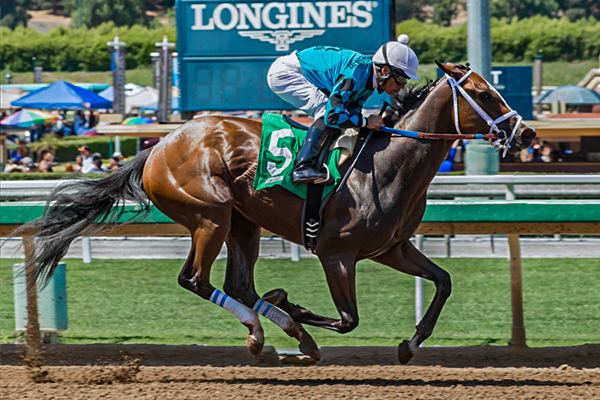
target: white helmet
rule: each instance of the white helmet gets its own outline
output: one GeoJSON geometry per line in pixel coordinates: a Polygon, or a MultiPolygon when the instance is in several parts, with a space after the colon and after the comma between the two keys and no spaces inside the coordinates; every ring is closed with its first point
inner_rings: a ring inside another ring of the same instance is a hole
{"type": "MultiPolygon", "coordinates": [[[[375,65],[387,65],[393,70],[391,71],[398,70],[411,79],[420,80],[417,74],[419,64],[417,56],[411,48],[406,44],[409,42],[409,38],[406,34],[402,34],[398,37],[398,41],[392,41],[387,43],[380,47],[373,57],[373,61],[375,65]]],[[[386,79],[390,77],[382,77],[386,79]]]]}

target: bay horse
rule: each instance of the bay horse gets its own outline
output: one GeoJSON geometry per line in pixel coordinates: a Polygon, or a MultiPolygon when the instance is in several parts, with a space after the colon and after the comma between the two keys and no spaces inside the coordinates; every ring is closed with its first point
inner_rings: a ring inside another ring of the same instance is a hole
{"type": "MultiPolygon", "coordinates": [[[[124,214],[124,201],[142,203],[141,217],[152,203],[163,213],[189,230],[192,240],[190,253],[178,277],[181,286],[233,313],[248,328],[247,345],[253,355],[258,357],[265,342],[258,314],[265,316],[299,341],[299,349],[316,360],[320,359],[319,348],[301,324],[317,326],[343,333],[352,331],[359,323],[355,291],[356,262],[369,259],[406,273],[433,281],[437,290],[411,341],[404,340],[397,349],[400,363],[407,363],[420,344],[430,336],[451,290],[451,276],[416,249],[410,241],[425,213],[427,190],[452,144],[452,140],[428,140],[398,137],[376,132],[376,139],[369,141],[344,187],[332,194],[323,212],[323,222],[316,247],[339,318],[321,316],[289,301],[284,289],[274,289],[262,297],[254,290],[254,267],[258,257],[261,227],[293,243],[302,243],[301,220],[303,200],[278,186],[257,191],[253,187],[261,136],[261,122],[228,116],[206,116],[189,121],[168,135],[154,147],[141,153],[111,176],[98,180],[84,180],[60,186],[50,195],[44,216],[22,227],[16,234],[30,230],[36,233],[27,240],[36,240],[35,258],[25,268],[34,268],[36,279],[44,284],[76,236],[94,233],[124,214]],[[227,247],[226,274],[222,292],[213,287],[209,280],[212,265],[224,243],[227,247]]],[[[505,102],[486,80],[466,67],[435,61],[446,75],[427,88],[422,99],[396,123],[396,128],[431,133],[471,134],[493,130],[506,133],[503,142],[512,154],[529,147],[535,134],[505,102]]],[[[351,160],[340,168],[343,175],[351,160]]]]}

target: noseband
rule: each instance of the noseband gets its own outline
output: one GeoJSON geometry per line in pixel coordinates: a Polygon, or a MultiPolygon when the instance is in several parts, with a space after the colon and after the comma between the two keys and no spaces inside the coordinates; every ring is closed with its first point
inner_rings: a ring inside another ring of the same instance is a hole
{"type": "MultiPolygon", "coordinates": [[[[523,119],[515,110],[511,110],[503,115],[494,120],[476,103],[462,87],[461,85],[469,76],[473,72],[470,69],[464,76],[457,81],[452,77],[446,74],[448,82],[453,91],[453,99],[454,121],[457,132],[461,134],[459,123],[459,116],[457,94],[457,89],[463,97],[471,106],[486,122],[490,128],[489,134],[496,133],[498,137],[490,144],[498,150],[503,150],[502,157],[504,157],[510,147],[510,143],[513,139],[519,126],[522,124],[528,126],[523,119]],[[501,129],[496,125],[516,115],[518,120],[508,138],[505,131],[501,129]]],[[[486,81],[488,85],[502,100],[506,106],[510,108],[506,102],[493,86],[486,81]]]]}

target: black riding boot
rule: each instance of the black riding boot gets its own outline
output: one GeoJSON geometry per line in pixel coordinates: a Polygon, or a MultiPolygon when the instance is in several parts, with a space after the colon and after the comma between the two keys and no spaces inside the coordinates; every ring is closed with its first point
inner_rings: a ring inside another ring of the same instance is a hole
{"type": "Polygon", "coordinates": [[[324,119],[320,118],[313,123],[307,132],[306,138],[296,158],[296,164],[292,173],[293,182],[297,184],[305,184],[312,183],[325,185],[333,183],[333,179],[327,171],[322,172],[317,169],[320,167],[315,165],[321,149],[329,134],[331,133],[329,128],[324,124],[324,119]]]}

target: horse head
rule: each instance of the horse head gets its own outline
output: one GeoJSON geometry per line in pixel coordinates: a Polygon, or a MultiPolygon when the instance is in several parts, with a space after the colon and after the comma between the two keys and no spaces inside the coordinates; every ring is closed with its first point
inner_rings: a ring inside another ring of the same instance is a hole
{"type": "Polygon", "coordinates": [[[435,60],[437,65],[446,75],[448,84],[452,90],[453,104],[453,117],[457,133],[496,133],[500,137],[496,140],[490,139],[491,144],[498,149],[504,149],[503,155],[507,152],[516,153],[529,147],[536,135],[535,130],[528,126],[517,112],[511,109],[495,88],[482,77],[465,66],[455,65],[446,61],[444,65],[435,60]]]}

